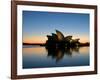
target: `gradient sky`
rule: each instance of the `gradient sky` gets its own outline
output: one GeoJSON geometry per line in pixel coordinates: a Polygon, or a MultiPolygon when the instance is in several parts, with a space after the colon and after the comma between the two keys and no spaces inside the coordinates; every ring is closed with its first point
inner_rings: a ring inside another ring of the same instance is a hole
{"type": "Polygon", "coordinates": [[[23,42],[32,43],[45,43],[45,42],[47,39],[46,35],[50,35],[51,33],[55,33],[55,31],[56,29],[60,31],[64,34],[64,36],[72,35],[74,39],[75,38],[80,38],[80,42],[89,42],[89,14],[84,14],[80,13],[82,14],[76,13],[67,13],[55,12],[51,12],[35,11],[23,11],[23,24],[22,22],[23,30],[23,42]]]}

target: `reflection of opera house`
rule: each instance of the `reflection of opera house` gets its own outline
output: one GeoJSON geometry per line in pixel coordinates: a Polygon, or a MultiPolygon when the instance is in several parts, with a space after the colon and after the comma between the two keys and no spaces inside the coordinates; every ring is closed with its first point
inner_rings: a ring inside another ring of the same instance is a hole
{"type": "Polygon", "coordinates": [[[72,35],[71,37],[70,35],[65,37],[64,36],[60,31],[56,30],[56,34],[54,33],[51,34],[53,35],[47,35],[48,40],[46,41],[46,45],[47,47],[58,48],[65,48],[68,47],[66,48],[75,47],[81,46],[81,42],[80,44],[79,39],[72,39],[72,35]]]}
{"type": "Polygon", "coordinates": [[[63,59],[63,58],[66,54],[68,57],[72,57],[73,52],[79,53],[79,47],[75,47],[73,48],[59,48],[61,49],[57,48],[50,48],[46,49],[48,52],[48,57],[51,57],[52,59],[56,59],[56,62],[58,62],[63,59]]]}

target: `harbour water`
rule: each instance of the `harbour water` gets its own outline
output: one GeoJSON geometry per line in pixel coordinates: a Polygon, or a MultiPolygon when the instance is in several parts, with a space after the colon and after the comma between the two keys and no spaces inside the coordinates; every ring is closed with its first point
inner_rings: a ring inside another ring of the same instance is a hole
{"type": "Polygon", "coordinates": [[[54,67],[63,67],[67,66],[65,67],[81,66],[88,66],[90,62],[89,59],[89,47],[81,47],[77,48],[63,49],[54,49],[50,48],[52,49],[47,49],[43,46],[36,46],[28,45],[24,45],[23,48],[22,58],[23,62],[23,69],[39,68],[43,68],[54,67]]]}

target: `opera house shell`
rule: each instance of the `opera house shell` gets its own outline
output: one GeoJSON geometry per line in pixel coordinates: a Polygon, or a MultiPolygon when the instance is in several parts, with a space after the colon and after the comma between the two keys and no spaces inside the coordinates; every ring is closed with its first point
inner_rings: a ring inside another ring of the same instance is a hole
{"type": "Polygon", "coordinates": [[[53,35],[47,35],[48,40],[46,42],[46,46],[49,47],[57,48],[68,47],[66,48],[71,47],[78,47],[80,43],[79,40],[80,39],[72,39],[72,36],[71,35],[64,37],[63,33],[57,30],[56,29],[56,34],[54,33],[51,34],[53,35]]]}

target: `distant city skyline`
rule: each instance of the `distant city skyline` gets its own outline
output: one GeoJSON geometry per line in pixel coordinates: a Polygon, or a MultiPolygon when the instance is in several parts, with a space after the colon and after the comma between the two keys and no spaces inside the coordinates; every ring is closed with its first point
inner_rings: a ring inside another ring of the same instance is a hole
{"type": "Polygon", "coordinates": [[[47,39],[46,35],[48,35],[52,33],[56,33],[55,32],[56,29],[60,31],[64,34],[64,36],[72,35],[74,39],[75,38],[80,38],[80,42],[89,42],[89,25],[90,27],[89,22],[89,14],[77,13],[67,13],[55,12],[51,12],[35,11],[23,11],[23,19],[22,17],[23,21],[22,23],[23,33],[23,42],[28,43],[45,43],[47,39]]]}

